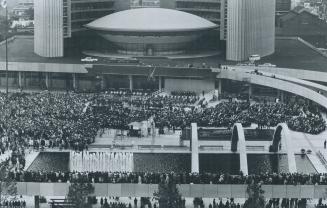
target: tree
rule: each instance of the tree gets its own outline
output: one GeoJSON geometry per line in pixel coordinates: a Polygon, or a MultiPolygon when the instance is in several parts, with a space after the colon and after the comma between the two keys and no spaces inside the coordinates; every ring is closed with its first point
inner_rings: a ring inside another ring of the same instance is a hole
{"type": "Polygon", "coordinates": [[[0,163],[0,203],[3,204],[3,202],[8,201],[10,197],[11,198],[13,199],[15,198],[17,194],[17,190],[16,183],[14,180],[14,178],[9,175],[10,170],[9,163],[9,159],[8,161],[4,161],[0,163]]]}
{"type": "Polygon", "coordinates": [[[72,203],[76,206],[74,207],[83,208],[90,208],[93,206],[87,201],[87,197],[94,193],[94,186],[90,183],[74,183],[70,185],[67,197],[67,201],[68,203],[72,203]]]}
{"type": "Polygon", "coordinates": [[[263,191],[260,183],[252,183],[248,185],[247,190],[248,198],[245,202],[244,204],[244,208],[254,208],[252,207],[259,208],[264,208],[265,206],[265,199],[263,195],[264,193],[264,189],[263,191]]]}
{"type": "Polygon", "coordinates": [[[171,180],[167,180],[169,181],[161,181],[158,186],[158,192],[154,193],[154,197],[159,201],[159,207],[162,208],[182,208],[182,201],[181,196],[177,188],[175,181],[171,180]]]}

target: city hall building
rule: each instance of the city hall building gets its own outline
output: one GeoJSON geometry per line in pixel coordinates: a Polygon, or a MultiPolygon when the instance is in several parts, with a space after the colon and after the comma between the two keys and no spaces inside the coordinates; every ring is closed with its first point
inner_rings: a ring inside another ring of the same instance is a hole
{"type": "MultiPolygon", "coordinates": [[[[34,52],[43,57],[62,57],[68,54],[84,53],[82,51],[93,51],[112,54],[116,52],[130,55],[161,56],[176,54],[203,52],[203,48],[211,51],[221,51],[226,54],[226,60],[237,61],[247,60],[250,55],[257,54],[263,57],[274,53],[275,19],[275,1],[267,0],[206,0],[202,1],[186,0],[164,0],[152,5],[145,1],[146,6],[137,5],[129,0],[95,0],[91,1],[83,0],[35,0],[35,35],[34,52]],[[134,24],[139,26],[139,31],[132,27],[134,24]],[[158,7],[154,9],[144,9],[144,7],[158,7]],[[141,33],[146,33],[144,38],[140,38],[141,33]],[[211,28],[215,30],[208,33],[211,28]],[[138,8],[134,11],[130,8],[138,8]],[[117,24],[123,24],[117,28],[117,24]],[[110,50],[114,47],[115,51],[110,50]],[[204,46],[201,48],[195,46],[204,46]]],[[[204,54],[215,55],[218,53],[209,53],[205,50],[204,54]]]]}
{"type": "MultiPolygon", "coordinates": [[[[302,79],[325,83],[327,76],[326,70],[327,58],[318,54],[313,48],[303,41],[293,37],[275,37],[275,1],[265,0],[142,0],[34,0],[35,32],[34,36],[17,36],[10,39],[8,46],[8,84],[10,89],[54,90],[59,91],[74,90],[80,92],[96,92],[114,89],[145,90],[153,91],[164,90],[168,92],[177,90],[192,91],[200,94],[212,92],[217,90],[221,93],[234,93],[239,94],[250,91],[254,94],[277,96],[277,90],[271,87],[262,86],[247,78],[243,78],[240,74],[230,77],[227,70],[219,69],[220,65],[237,63],[248,60],[249,56],[256,54],[262,56],[258,64],[269,63],[277,65],[280,73],[302,79]],[[99,60],[92,62],[81,61],[87,56],[99,60]],[[137,62],[114,62],[120,58],[137,62]]],[[[4,89],[7,83],[6,78],[5,45],[3,41],[0,45],[0,89],[4,89]]],[[[268,68],[276,71],[277,68],[268,68]]]]}
{"type": "Polygon", "coordinates": [[[134,56],[163,56],[181,54],[186,54],[192,50],[201,50],[201,47],[197,47],[200,39],[216,29],[217,25],[203,18],[184,12],[174,10],[158,8],[141,8],[122,11],[100,18],[84,26],[96,32],[106,40],[114,45],[116,49],[114,53],[124,54],[134,56]]]}

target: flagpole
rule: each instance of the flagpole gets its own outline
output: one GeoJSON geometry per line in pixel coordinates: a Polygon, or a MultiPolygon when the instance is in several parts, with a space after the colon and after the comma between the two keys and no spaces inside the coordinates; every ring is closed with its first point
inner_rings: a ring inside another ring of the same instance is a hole
{"type": "Polygon", "coordinates": [[[5,42],[6,54],[6,94],[8,97],[8,10],[6,5],[6,28],[5,35],[6,33],[5,38],[6,38],[5,42]]]}

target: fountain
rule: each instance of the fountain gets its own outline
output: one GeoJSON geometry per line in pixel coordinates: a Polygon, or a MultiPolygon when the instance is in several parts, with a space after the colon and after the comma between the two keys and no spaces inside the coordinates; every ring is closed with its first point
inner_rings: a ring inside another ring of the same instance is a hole
{"type": "Polygon", "coordinates": [[[73,171],[83,172],[87,171],[116,172],[133,172],[133,153],[113,152],[92,152],[84,151],[82,152],[70,152],[70,170],[73,171]]]}

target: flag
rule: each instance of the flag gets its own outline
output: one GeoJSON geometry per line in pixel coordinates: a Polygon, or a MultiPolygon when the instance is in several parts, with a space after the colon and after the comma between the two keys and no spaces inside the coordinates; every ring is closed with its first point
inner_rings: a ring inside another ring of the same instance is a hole
{"type": "Polygon", "coordinates": [[[1,0],[1,6],[2,8],[6,8],[7,6],[7,0],[1,0]]]}

